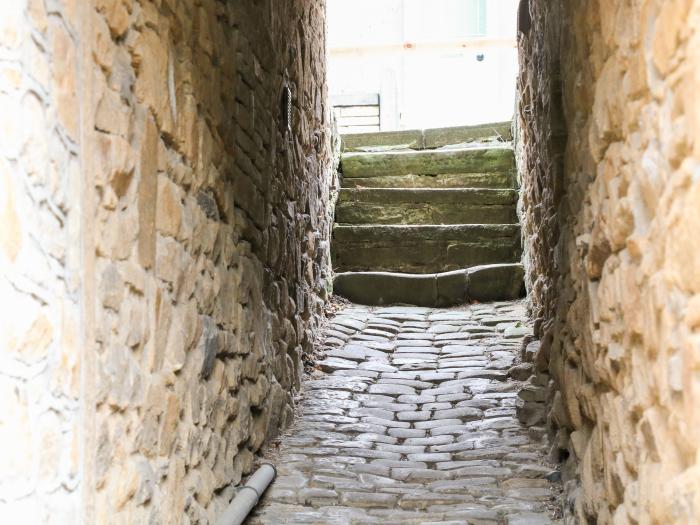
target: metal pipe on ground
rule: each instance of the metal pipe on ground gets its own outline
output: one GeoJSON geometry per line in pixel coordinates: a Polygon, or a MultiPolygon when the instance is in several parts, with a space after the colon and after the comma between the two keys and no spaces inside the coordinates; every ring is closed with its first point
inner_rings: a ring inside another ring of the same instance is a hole
{"type": "Polygon", "coordinates": [[[257,504],[261,496],[276,476],[276,470],[274,466],[266,463],[262,465],[250,478],[245,485],[239,488],[236,495],[227,508],[215,524],[217,525],[240,525],[244,522],[248,515],[257,504]]]}

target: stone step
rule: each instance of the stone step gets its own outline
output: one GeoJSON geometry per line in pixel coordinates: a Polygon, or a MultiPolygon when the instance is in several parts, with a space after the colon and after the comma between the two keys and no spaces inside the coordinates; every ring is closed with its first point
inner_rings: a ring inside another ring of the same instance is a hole
{"type": "Polygon", "coordinates": [[[434,273],[454,270],[478,265],[519,262],[521,253],[519,224],[462,224],[458,225],[340,225],[334,226],[332,249],[333,263],[336,271],[380,271],[414,273],[434,273]]]}
{"type": "Polygon", "coordinates": [[[506,172],[441,174],[429,175],[406,175],[359,177],[344,177],[341,182],[341,187],[346,188],[466,188],[503,188],[507,189],[515,187],[515,175],[511,170],[506,172]]]}
{"type": "Polygon", "coordinates": [[[517,223],[516,205],[518,193],[514,190],[500,189],[476,189],[470,188],[448,189],[432,189],[373,188],[369,189],[341,189],[336,209],[336,222],[342,224],[467,224],[472,223],[487,224],[517,223]]]}
{"type": "Polygon", "coordinates": [[[342,143],[343,151],[366,151],[402,148],[419,149],[439,148],[448,145],[476,142],[508,141],[512,140],[511,127],[511,122],[501,122],[470,126],[451,127],[421,130],[413,130],[348,134],[342,135],[342,143]]]}
{"type": "Polygon", "coordinates": [[[376,153],[347,153],[342,156],[341,164],[344,179],[413,175],[436,175],[476,173],[480,174],[501,173],[513,174],[515,165],[513,151],[510,146],[475,146],[471,147],[419,151],[407,150],[376,153]]]}
{"type": "Polygon", "coordinates": [[[468,269],[449,272],[425,274],[415,274],[380,272],[350,272],[337,274],[334,279],[334,292],[356,303],[368,305],[408,304],[419,306],[434,307],[454,306],[475,300],[480,301],[510,300],[524,296],[524,270],[522,264],[499,264],[472,267],[468,269]]]}

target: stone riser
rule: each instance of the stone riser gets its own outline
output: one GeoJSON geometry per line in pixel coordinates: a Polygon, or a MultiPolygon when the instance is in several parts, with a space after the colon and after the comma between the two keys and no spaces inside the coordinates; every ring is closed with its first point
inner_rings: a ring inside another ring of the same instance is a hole
{"type": "Polygon", "coordinates": [[[513,190],[490,190],[458,189],[452,190],[370,189],[368,190],[341,190],[340,201],[336,207],[336,222],[340,224],[466,224],[504,224],[517,222],[517,217],[515,206],[517,195],[513,190]]]}
{"type": "Polygon", "coordinates": [[[336,271],[377,271],[419,273],[432,273],[448,271],[480,265],[517,262],[520,258],[519,247],[504,245],[499,246],[451,241],[440,242],[430,241],[417,241],[398,244],[383,243],[383,245],[363,243],[336,244],[333,254],[333,263],[336,271]]]}
{"type": "Polygon", "coordinates": [[[379,271],[417,273],[432,273],[449,271],[480,265],[518,262],[521,254],[518,225],[461,225],[452,226],[336,226],[334,230],[333,255],[333,264],[336,271],[379,271]]]}
{"type": "Polygon", "coordinates": [[[518,298],[524,295],[524,270],[521,264],[479,266],[459,271],[429,274],[413,274],[378,272],[352,272],[337,274],[334,280],[334,292],[340,294],[353,302],[368,305],[409,304],[419,306],[435,307],[459,305],[474,300],[483,301],[506,300],[518,298]]]}
{"type": "Polygon", "coordinates": [[[427,175],[417,175],[411,174],[405,175],[362,177],[343,177],[342,182],[342,188],[496,188],[515,188],[515,175],[510,171],[505,172],[483,173],[462,173],[427,175]]]}
{"type": "Polygon", "coordinates": [[[514,169],[514,155],[511,147],[472,147],[465,148],[419,151],[398,151],[375,153],[350,153],[343,156],[341,165],[344,178],[406,175],[484,173],[496,173],[501,172],[512,173],[514,169]]]}
{"type": "Polygon", "coordinates": [[[399,224],[403,225],[418,224],[428,225],[451,224],[499,224],[515,222],[517,220],[515,207],[511,205],[467,205],[463,208],[456,208],[452,205],[423,203],[409,204],[389,204],[385,205],[369,203],[343,202],[336,205],[336,221],[340,224],[380,224],[384,225],[399,224]]]}

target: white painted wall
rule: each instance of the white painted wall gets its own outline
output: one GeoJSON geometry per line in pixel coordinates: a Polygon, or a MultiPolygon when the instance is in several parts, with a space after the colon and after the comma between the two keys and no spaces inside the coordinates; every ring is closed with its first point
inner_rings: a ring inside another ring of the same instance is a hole
{"type": "Polygon", "coordinates": [[[389,130],[464,125],[509,120],[513,114],[517,68],[517,51],[515,47],[517,0],[486,0],[485,37],[469,39],[466,34],[469,22],[471,0],[328,0],[329,84],[331,94],[381,93],[381,130],[389,130]],[[477,47],[459,48],[457,42],[466,42],[477,47]],[[476,61],[478,53],[483,53],[484,61],[476,61]],[[405,49],[407,42],[414,47],[405,49]]]}

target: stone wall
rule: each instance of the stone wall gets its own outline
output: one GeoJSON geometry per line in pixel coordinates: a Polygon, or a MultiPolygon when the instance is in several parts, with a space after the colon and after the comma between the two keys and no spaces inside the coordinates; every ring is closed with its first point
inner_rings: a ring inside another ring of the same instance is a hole
{"type": "Polygon", "coordinates": [[[540,344],[537,362],[541,378],[550,375],[549,417],[556,453],[565,460],[563,471],[567,489],[566,512],[570,523],[638,523],[683,524],[700,522],[700,235],[700,50],[700,2],[696,0],[574,1],[523,0],[520,15],[520,108],[524,225],[531,305],[540,344]]]}
{"type": "Polygon", "coordinates": [[[0,381],[3,403],[0,437],[4,446],[0,506],[9,501],[12,512],[28,508],[39,515],[65,508],[55,521],[154,523],[207,522],[220,514],[243,475],[251,470],[256,453],[290,421],[305,352],[309,350],[330,285],[328,205],[335,179],[325,87],[325,8],[323,0],[225,2],[220,0],[24,0],[0,5],[0,104],[12,118],[3,117],[0,162],[1,193],[0,254],[4,274],[0,343],[4,358],[0,381]],[[291,129],[286,126],[285,86],[291,90],[291,129]],[[16,443],[23,443],[19,453],[4,455],[16,443]]]}
{"type": "Polygon", "coordinates": [[[80,507],[81,461],[80,298],[81,294],[80,201],[81,164],[78,101],[78,13],[73,2],[53,1],[50,10],[40,1],[0,1],[0,514],[4,521],[20,523],[76,522],[80,507]]]}

